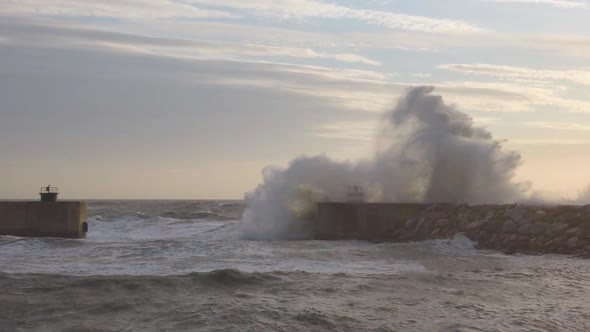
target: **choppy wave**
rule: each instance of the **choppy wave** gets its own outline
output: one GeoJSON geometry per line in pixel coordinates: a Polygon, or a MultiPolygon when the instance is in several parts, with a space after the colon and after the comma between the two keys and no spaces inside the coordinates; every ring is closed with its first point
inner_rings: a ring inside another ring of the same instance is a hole
{"type": "Polygon", "coordinates": [[[232,220],[233,216],[226,216],[220,213],[212,212],[208,211],[188,212],[181,212],[169,211],[160,215],[161,217],[185,220],[214,220],[219,221],[228,220],[232,220]]]}
{"type": "Polygon", "coordinates": [[[98,325],[105,331],[120,330],[228,331],[233,330],[288,331],[587,331],[590,327],[590,314],[586,300],[590,293],[590,280],[587,276],[588,270],[576,260],[556,266],[549,262],[525,258],[513,263],[503,261],[496,266],[485,263],[478,265],[468,258],[457,260],[450,258],[428,273],[423,272],[399,275],[384,274],[360,276],[343,273],[330,274],[293,271],[249,272],[236,269],[222,269],[178,275],[154,276],[115,275],[111,276],[82,276],[0,273],[0,330],[91,330],[98,325]]]}
{"type": "Polygon", "coordinates": [[[70,287],[91,290],[110,288],[122,291],[128,290],[135,291],[141,289],[146,289],[156,287],[168,287],[172,286],[187,287],[193,284],[201,284],[210,287],[224,287],[246,285],[261,285],[271,282],[277,282],[281,281],[280,275],[285,275],[285,273],[279,272],[246,272],[235,269],[219,269],[206,272],[193,272],[181,275],[166,275],[162,276],[146,275],[140,275],[132,276],[128,275],[88,276],[75,276],[51,274],[14,274],[0,273],[0,283],[5,284],[26,284],[33,281],[41,281],[46,290],[62,288],[66,284],[70,287]]]}
{"type": "Polygon", "coordinates": [[[244,207],[244,203],[240,201],[91,201],[89,204],[89,217],[100,215],[103,221],[114,221],[126,218],[134,218],[153,219],[159,217],[189,220],[214,220],[218,221],[229,220],[240,220],[244,207]]]}

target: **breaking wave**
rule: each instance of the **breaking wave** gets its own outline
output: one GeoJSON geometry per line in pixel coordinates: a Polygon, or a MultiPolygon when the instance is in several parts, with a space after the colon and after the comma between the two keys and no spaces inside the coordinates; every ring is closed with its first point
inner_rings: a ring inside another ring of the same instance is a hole
{"type": "Polygon", "coordinates": [[[314,216],[315,201],[341,201],[345,199],[345,187],[355,184],[365,187],[368,201],[391,202],[444,203],[504,203],[520,201],[527,196],[529,188],[528,184],[515,182],[514,175],[522,160],[519,153],[503,149],[503,141],[495,139],[490,131],[483,127],[476,126],[470,116],[460,111],[453,105],[446,104],[441,96],[433,95],[434,87],[422,86],[409,89],[393,110],[385,114],[379,127],[374,158],[367,160],[342,162],[333,160],[325,156],[302,157],[292,160],[287,168],[266,167],[263,171],[263,181],[256,189],[245,196],[247,208],[243,216],[243,233],[246,238],[270,239],[309,238],[310,232],[308,221],[314,216]]]}

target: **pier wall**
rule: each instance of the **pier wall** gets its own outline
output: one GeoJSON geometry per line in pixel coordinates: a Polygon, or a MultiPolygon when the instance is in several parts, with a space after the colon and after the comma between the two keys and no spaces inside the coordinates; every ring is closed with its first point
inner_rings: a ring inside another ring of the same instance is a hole
{"type": "Polygon", "coordinates": [[[15,201],[4,201],[0,203],[0,235],[10,235],[28,237],[51,237],[74,238],[85,238],[87,230],[86,218],[87,214],[87,203],[82,201],[35,202],[15,201]]]}
{"type": "Polygon", "coordinates": [[[590,257],[590,206],[554,206],[502,205],[430,204],[357,203],[319,203],[314,229],[316,239],[321,240],[356,239],[372,241],[390,241],[394,242],[419,241],[434,239],[450,238],[459,233],[463,233],[472,240],[477,242],[480,248],[496,249],[506,252],[553,253],[569,254],[590,257]]]}

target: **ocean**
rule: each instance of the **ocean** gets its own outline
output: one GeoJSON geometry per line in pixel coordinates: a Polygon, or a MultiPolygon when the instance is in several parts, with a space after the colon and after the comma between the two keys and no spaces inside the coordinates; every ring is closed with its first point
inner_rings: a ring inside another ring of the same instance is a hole
{"type": "Polygon", "coordinates": [[[459,234],[452,239],[410,243],[373,243],[361,241],[251,241],[241,237],[240,220],[245,207],[242,201],[89,201],[89,228],[88,239],[23,238],[0,235],[0,331],[590,331],[590,260],[554,255],[507,255],[494,251],[478,250],[472,242],[459,234]]]}

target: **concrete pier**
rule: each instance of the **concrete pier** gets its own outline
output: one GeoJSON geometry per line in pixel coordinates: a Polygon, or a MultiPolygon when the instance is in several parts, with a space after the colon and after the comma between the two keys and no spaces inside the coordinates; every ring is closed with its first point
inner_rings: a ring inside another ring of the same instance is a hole
{"type": "Polygon", "coordinates": [[[0,203],[0,235],[10,235],[28,237],[50,237],[73,238],[86,238],[86,234],[88,230],[88,224],[86,223],[87,211],[87,203],[83,201],[36,202],[32,201],[4,201],[0,203]]]}
{"type": "MultiPolygon", "coordinates": [[[[318,213],[315,225],[315,239],[323,240],[354,239],[376,241],[388,241],[392,240],[392,234],[403,227],[407,220],[414,218],[427,206],[423,204],[401,203],[365,203],[335,202],[318,203],[318,213]]],[[[441,205],[450,207],[452,205],[441,205]]]]}

